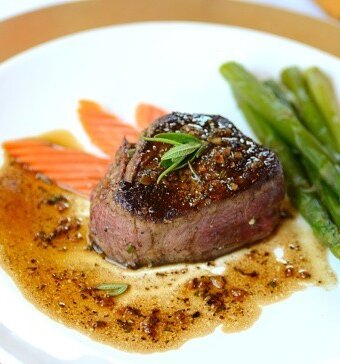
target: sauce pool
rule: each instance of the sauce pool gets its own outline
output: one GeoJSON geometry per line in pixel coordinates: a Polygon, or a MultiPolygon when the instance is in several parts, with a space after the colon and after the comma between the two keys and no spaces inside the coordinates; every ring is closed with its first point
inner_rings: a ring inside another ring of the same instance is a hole
{"type": "Polygon", "coordinates": [[[124,350],[136,352],[155,352],[178,348],[189,339],[211,333],[221,324],[225,332],[235,332],[249,328],[260,317],[262,306],[279,301],[311,285],[329,288],[335,283],[336,279],[328,264],[324,248],[317,243],[309,229],[298,216],[284,218],[276,233],[265,241],[205,264],[181,265],[132,271],[111,264],[91,248],[87,239],[89,201],[36,178],[34,174],[26,171],[14,163],[8,163],[0,173],[0,263],[22,291],[26,298],[46,314],[70,327],[80,331],[94,339],[124,350]],[[128,283],[130,288],[119,297],[109,297],[105,292],[94,288],[103,283],[128,283]]]}

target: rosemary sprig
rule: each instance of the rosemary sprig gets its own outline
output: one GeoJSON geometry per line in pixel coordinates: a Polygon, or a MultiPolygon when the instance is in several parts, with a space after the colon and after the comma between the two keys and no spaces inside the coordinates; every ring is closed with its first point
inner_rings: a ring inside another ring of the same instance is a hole
{"type": "Polygon", "coordinates": [[[167,175],[171,172],[182,168],[188,165],[195,179],[199,180],[199,177],[192,167],[191,162],[201,156],[207,147],[208,143],[199,139],[192,135],[184,133],[178,133],[171,132],[167,133],[162,133],[158,134],[153,137],[144,137],[144,140],[152,142],[157,142],[174,145],[169,150],[162,155],[160,165],[166,169],[158,176],[157,183],[158,183],[167,175]]]}

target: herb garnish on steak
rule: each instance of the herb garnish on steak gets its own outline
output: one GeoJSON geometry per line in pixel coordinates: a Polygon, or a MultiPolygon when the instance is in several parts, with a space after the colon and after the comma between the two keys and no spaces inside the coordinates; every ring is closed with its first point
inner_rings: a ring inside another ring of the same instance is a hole
{"type": "Polygon", "coordinates": [[[194,171],[191,163],[196,159],[200,157],[206,149],[208,145],[207,141],[203,141],[192,135],[179,132],[171,132],[167,133],[161,133],[154,136],[156,137],[144,137],[144,140],[166,144],[172,144],[173,146],[161,156],[160,165],[166,168],[159,176],[156,183],[159,183],[161,179],[171,172],[182,168],[188,166],[195,177],[199,178],[194,171]]]}

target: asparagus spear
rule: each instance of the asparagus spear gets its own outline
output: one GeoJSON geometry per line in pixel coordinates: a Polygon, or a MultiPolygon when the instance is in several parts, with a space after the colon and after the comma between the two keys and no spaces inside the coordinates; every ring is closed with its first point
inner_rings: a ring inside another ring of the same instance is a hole
{"type": "Polygon", "coordinates": [[[319,196],[322,202],[329,212],[335,224],[337,225],[338,229],[340,229],[340,201],[333,193],[326,184],[321,181],[318,175],[312,166],[308,162],[304,162],[305,168],[310,181],[317,190],[319,196]]]}
{"type": "Polygon", "coordinates": [[[294,94],[295,106],[306,127],[320,142],[327,150],[330,157],[336,162],[340,160],[340,150],[337,145],[327,126],[327,122],[315,104],[308,91],[302,72],[296,67],[288,67],[281,74],[281,80],[290,91],[294,94]]]}
{"type": "Polygon", "coordinates": [[[263,85],[240,65],[234,62],[229,62],[221,66],[221,73],[230,83],[234,89],[241,94],[243,99],[260,115],[264,117],[274,130],[288,143],[299,151],[303,157],[311,163],[318,172],[323,180],[329,185],[337,196],[340,197],[340,168],[333,164],[331,160],[325,152],[320,144],[315,138],[299,121],[291,109],[278,100],[272,92],[263,85]]]}
{"type": "MultiPolygon", "coordinates": [[[[335,196],[328,186],[321,180],[311,164],[306,161],[303,163],[309,179],[313,186],[316,187],[319,196],[323,204],[327,209],[338,228],[340,228],[340,203],[339,199],[335,196]]],[[[269,80],[262,83],[270,88],[279,99],[289,107],[293,109],[294,105],[289,101],[288,95],[284,88],[274,80],[269,80]]]]}
{"type": "Polygon", "coordinates": [[[305,76],[309,90],[315,101],[318,106],[323,114],[325,118],[328,123],[328,126],[332,132],[337,145],[338,151],[340,151],[340,107],[337,101],[335,92],[329,79],[321,70],[316,67],[311,67],[305,71],[305,76]]]}
{"type": "Polygon", "coordinates": [[[239,106],[248,122],[256,135],[261,142],[276,152],[283,166],[288,188],[288,193],[292,203],[299,210],[302,215],[310,225],[315,235],[322,244],[328,247],[336,257],[340,259],[340,235],[338,229],[329,218],[327,212],[318,200],[316,195],[302,171],[301,167],[291,150],[280,138],[267,121],[249,106],[236,91],[236,96],[239,106]]]}
{"type": "Polygon", "coordinates": [[[270,79],[267,80],[262,83],[268,88],[271,89],[275,96],[284,104],[289,107],[293,108],[295,112],[295,99],[293,103],[291,99],[291,93],[288,97],[288,93],[286,89],[280,84],[274,80],[270,79]]]}

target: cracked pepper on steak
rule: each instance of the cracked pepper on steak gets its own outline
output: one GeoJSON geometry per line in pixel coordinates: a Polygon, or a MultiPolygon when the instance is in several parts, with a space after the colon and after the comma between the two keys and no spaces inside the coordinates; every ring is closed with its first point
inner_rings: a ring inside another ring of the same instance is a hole
{"type": "Polygon", "coordinates": [[[92,240],[109,258],[118,263],[131,268],[160,265],[173,263],[209,261],[248,244],[261,240],[271,234],[279,221],[280,206],[285,194],[282,168],[278,159],[274,153],[245,136],[227,119],[217,115],[172,113],[158,119],[144,132],[144,136],[151,137],[159,133],[170,132],[189,133],[210,143],[202,156],[192,162],[196,177],[187,166],[169,174],[157,184],[157,178],[164,169],[160,164],[160,158],[172,145],[147,141],[141,138],[136,145],[123,141],[108,172],[92,193],[90,219],[90,235],[92,240]]]}

